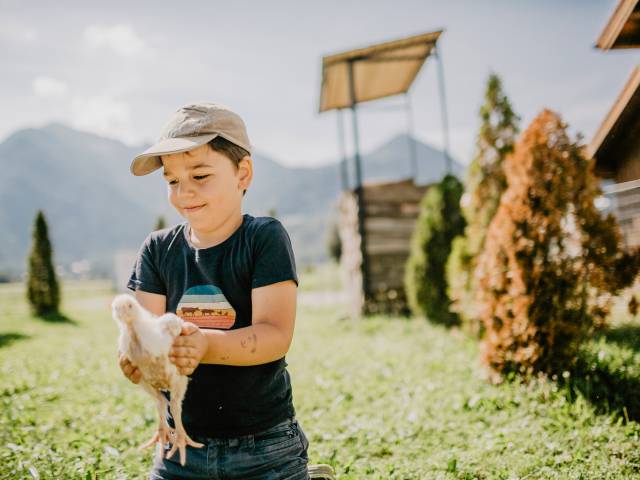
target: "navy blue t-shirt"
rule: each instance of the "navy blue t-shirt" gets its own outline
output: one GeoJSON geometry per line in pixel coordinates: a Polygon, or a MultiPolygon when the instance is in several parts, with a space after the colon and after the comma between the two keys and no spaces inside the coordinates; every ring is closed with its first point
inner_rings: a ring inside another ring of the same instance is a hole
{"type": "MultiPolygon", "coordinates": [[[[189,240],[189,222],[151,233],[141,245],[127,288],[166,295],[166,310],[203,328],[234,329],[250,326],[252,322],[251,289],[291,279],[298,285],[294,256],[289,236],[279,220],[268,217],[253,217],[245,213],[242,225],[225,241],[212,247],[201,249],[194,247],[189,240]]],[[[182,417],[187,433],[213,437],[226,437],[255,433],[268,428],[294,415],[290,379],[284,358],[273,362],[252,366],[233,366],[209,364],[200,364],[192,374],[184,400],[182,417]]]]}

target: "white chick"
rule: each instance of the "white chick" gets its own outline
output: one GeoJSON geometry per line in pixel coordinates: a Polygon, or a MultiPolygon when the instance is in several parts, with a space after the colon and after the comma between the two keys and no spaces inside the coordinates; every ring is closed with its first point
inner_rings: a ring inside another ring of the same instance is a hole
{"type": "Polygon", "coordinates": [[[149,441],[141,445],[140,448],[147,448],[158,442],[164,445],[172,433],[174,442],[165,458],[169,458],[178,450],[180,454],[180,463],[184,466],[186,459],[186,444],[199,448],[204,444],[193,441],[186,433],[181,418],[182,402],[187,389],[188,377],[180,374],[176,366],[170,362],[168,355],[175,338],[180,335],[183,320],[174,314],[168,313],[158,317],[143,308],[133,296],[126,294],[116,296],[112,303],[112,314],[120,330],[118,345],[119,351],[141,371],[141,379],[139,383],[156,401],[159,418],[159,426],[157,431],[149,441]],[[175,423],[175,433],[169,426],[165,416],[167,401],[161,391],[170,391],[170,410],[175,423]]]}

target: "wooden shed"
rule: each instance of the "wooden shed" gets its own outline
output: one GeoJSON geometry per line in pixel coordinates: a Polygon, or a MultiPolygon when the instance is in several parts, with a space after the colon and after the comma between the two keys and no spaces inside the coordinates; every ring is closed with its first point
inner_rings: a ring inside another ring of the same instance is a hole
{"type": "MultiPolygon", "coordinates": [[[[411,155],[413,178],[401,181],[364,184],[359,149],[359,133],[356,108],[358,104],[396,95],[406,94],[428,58],[433,55],[438,60],[439,86],[443,127],[443,152],[447,170],[451,173],[451,161],[448,154],[448,134],[442,63],[435,46],[443,30],[439,30],[330,55],[323,57],[319,107],[320,112],[337,110],[341,142],[344,147],[341,110],[350,109],[352,114],[354,142],[354,183],[347,178],[347,157],[344,151],[341,171],[343,191],[339,200],[339,232],[342,245],[341,264],[344,284],[350,300],[351,312],[354,316],[380,312],[409,313],[404,287],[404,270],[409,253],[411,237],[419,211],[419,204],[429,186],[415,185],[414,180],[417,176],[417,161],[414,150],[411,155]]],[[[404,157],[391,161],[407,161],[404,157]]]]}
{"type": "Polygon", "coordinates": [[[416,185],[412,179],[394,182],[365,184],[363,190],[364,201],[366,208],[364,215],[364,226],[366,234],[366,247],[362,249],[362,239],[358,230],[358,202],[354,192],[343,192],[339,200],[339,231],[342,244],[341,270],[343,277],[343,283],[348,290],[352,315],[356,315],[382,312],[403,314],[409,312],[404,286],[404,268],[409,255],[411,237],[419,212],[419,203],[429,187],[416,185]]]}
{"type": "MultiPolygon", "coordinates": [[[[588,155],[595,160],[595,172],[609,182],[604,188],[605,195],[610,202],[609,207],[617,216],[627,247],[640,246],[640,67],[636,67],[599,127],[587,148],[588,155]]],[[[595,45],[602,50],[640,48],[640,0],[620,0],[595,45]]]]}

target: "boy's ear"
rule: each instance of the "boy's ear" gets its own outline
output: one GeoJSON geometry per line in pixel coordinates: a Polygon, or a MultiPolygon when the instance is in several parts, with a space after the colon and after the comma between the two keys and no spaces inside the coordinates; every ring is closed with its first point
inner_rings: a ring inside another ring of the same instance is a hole
{"type": "Polygon", "coordinates": [[[251,183],[253,176],[253,165],[252,160],[250,156],[245,156],[239,161],[238,166],[238,178],[239,182],[238,187],[242,190],[247,190],[251,183]]]}

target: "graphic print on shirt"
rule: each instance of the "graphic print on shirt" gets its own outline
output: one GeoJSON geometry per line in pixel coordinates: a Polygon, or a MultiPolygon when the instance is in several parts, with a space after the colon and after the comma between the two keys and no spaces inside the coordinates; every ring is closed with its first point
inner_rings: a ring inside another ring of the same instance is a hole
{"type": "Polygon", "coordinates": [[[184,320],[191,322],[202,328],[229,329],[234,325],[236,317],[236,313],[220,289],[213,285],[199,285],[190,288],[183,294],[176,310],[176,314],[184,320]]]}

